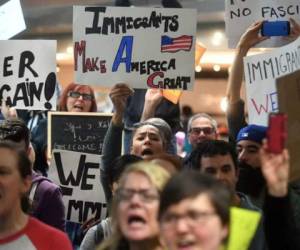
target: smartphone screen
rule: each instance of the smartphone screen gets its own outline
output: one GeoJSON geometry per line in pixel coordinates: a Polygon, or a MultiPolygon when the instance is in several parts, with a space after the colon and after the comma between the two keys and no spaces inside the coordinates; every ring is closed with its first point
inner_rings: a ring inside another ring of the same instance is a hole
{"type": "Polygon", "coordinates": [[[267,130],[268,150],[269,152],[277,154],[282,152],[285,146],[285,142],[287,137],[287,115],[282,113],[271,113],[269,116],[269,125],[267,130]]]}
{"type": "Polygon", "coordinates": [[[264,36],[288,36],[290,33],[290,25],[289,21],[264,21],[262,25],[261,31],[261,35],[264,36]]]}

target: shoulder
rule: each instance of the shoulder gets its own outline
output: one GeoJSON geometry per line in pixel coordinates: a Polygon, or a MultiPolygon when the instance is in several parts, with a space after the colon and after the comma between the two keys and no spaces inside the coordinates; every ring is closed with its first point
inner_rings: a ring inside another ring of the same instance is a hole
{"type": "Polygon", "coordinates": [[[258,212],[262,212],[262,210],[256,206],[255,206],[251,200],[246,194],[239,192],[237,192],[237,194],[239,197],[241,201],[242,202],[240,204],[241,208],[243,208],[256,211],[258,212]]]}
{"type": "Polygon", "coordinates": [[[32,217],[30,217],[29,221],[28,230],[28,234],[38,248],[38,249],[45,249],[43,248],[39,248],[41,245],[45,245],[52,246],[48,248],[51,249],[72,249],[71,244],[66,234],[63,232],[40,221],[32,217]]]}

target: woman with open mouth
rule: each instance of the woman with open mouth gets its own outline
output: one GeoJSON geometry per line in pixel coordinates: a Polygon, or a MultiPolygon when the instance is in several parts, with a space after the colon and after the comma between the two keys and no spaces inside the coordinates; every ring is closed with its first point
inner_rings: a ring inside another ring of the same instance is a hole
{"type": "Polygon", "coordinates": [[[113,236],[97,248],[100,250],[133,250],[137,249],[141,250],[159,250],[163,249],[159,237],[159,224],[157,220],[157,216],[159,205],[159,201],[160,193],[164,185],[171,175],[166,170],[159,166],[152,163],[144,162],[140,162],[134,164],[127,169],[125,171],[119,182],[119,186],[113,201],[112,219],[113,221],[113,236]]]}
{"type": "Polygon", "coordinates": [[[159,214],[161,233],[164,243],[168,250],[221,250],[223,244],[227,237],[229,230],[229,210],[232,199],[232,193],[224,184],[210,177],[197,172],[190,171],[186,171],[172,177],[165,187],[161,195],[159,214]]]}

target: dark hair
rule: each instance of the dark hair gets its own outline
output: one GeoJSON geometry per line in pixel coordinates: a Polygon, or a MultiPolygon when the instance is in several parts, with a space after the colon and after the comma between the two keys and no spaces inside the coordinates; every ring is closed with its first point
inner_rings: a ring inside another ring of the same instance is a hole
{"type": "Polygon", "coordinates": [[[115,159],[114,160],[111,165],[109,175],[109,181],[111,186],[113,183],[118,181],[121,175],[124,171],[130,164],[138,162],[144,160],[140,157],[135,155],[130,154],[127,154],[120,156],[115,159]]]}
{"type": "Polygon", "coordinates": [[[235,150],[231,144],[225,141],[221,140],[207,140],[203,142],[197,145],[197,146],[192,152],[190,158],[191,156],[192,165],[192,169],[199,170],[201,169],[201,161],[202,157],[213,157],[217,155],[221,155],[223,156],[229,154],[231,157],[234,164],[235,169],[237,169],[238,165],[237,160],[237,154],[235,150]]]}
{"type": "Polygon", "coordinates": [[[19,143],[23,141],[25,142],[25,147],[27,147],[23,150],[27,151],[29,147],[30,139],[30,132],[26,125],[21,119],[17,118],[11,118],[1,121],[0,126],[0,140],[8,140],[12,141],[16,143],[19,143]]]}
{"type": "Polygon", "coordinates": [[[70,83],[63,91],[60,97],[58,106],[58,110],[61,111],[68,111],[67,108],[66,103],[67,105],[67,100],[69,92],[75,90],[79,90],[84,87],[89,89],[90,93],[91,94],[93,98],[91,102],[92,102],[91,109],[90,108],[89,112],[97,112],[97,106],[95,98],[94,91],[89,85],[83,85],[74,83],[70,83]]]}
{"type": "MultiPolygon", "coordinates": [[[[15,156],[17,160],[17,165],[18,171],[20,175],[23,180],[32,175],[31,163],[25,151],[24,150],[20,150],[17,144],[11,141],[5,140],[4,141],[0,141],[0,149],[7,149],[11,151],[15,156]]],[[[21,198],[21,207],[24,212],[28,211],[30,207],[30,203],[27,194],[24,194],[21,198]]]]}
{"type": "Polygon", "coordinates": [[[232,200],[233,195],[229,189],[224,184],[210,176],[201,173],[196,171],[184,171],[172,177],[166,185],[161,194],[160,199],[159,217],[160,219],[170,206],[180,203],[183,200],[191,198],[196,198],[198,195],[205,194],[209,197],[210,201],[214,207],[224,226],[229,223],[229,210],[232,200]]]}

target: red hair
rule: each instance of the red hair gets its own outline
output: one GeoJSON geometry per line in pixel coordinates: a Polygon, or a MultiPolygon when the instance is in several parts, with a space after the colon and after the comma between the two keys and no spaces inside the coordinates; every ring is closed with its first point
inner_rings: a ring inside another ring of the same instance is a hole
{"type": "Polygon", "coordinates": [[[73,90],[78,91],[83,88],[87,88],[92,96],[93,97],[90,110],[88,111],[91,112],[97,112],[97,106],[95,98],[94,91],[89,85],[83,85],[74,83],[70,83],[63,91],[60,97],[58,106],[58,110],[61,111],[68,111],[66,103],[67,103],[68,93],[73,90]]]}

